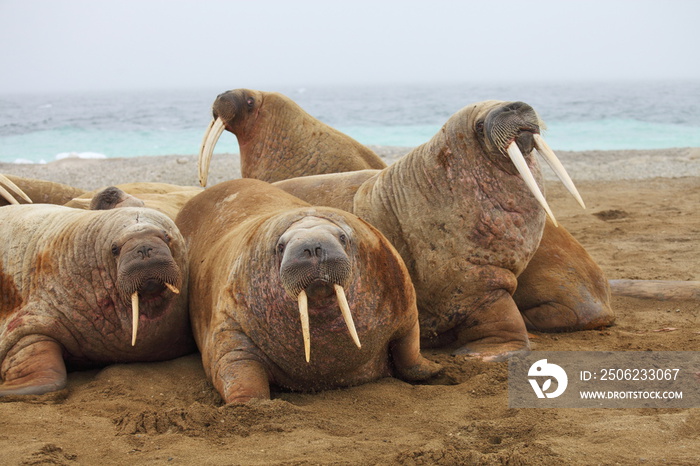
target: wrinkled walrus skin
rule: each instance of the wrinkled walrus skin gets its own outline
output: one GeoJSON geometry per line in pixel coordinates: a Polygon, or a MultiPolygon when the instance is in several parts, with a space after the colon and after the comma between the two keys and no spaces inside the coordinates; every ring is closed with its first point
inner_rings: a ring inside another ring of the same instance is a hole
{"type": "MultiPolygon", "coordinates": [[[[320,141],[336,140],[337,132],[333,130],[333,137],[320,130],[309,136],[294,119],[285,116],[288,110],[297,107],[291,100],[277,94],[241,89],[220,94],[213,106],[214,122],[218,119],[225,128],[235,133],[240,141],[257,141],[248,147],[263,147],[260,137],[260,128],[274,127],[277,133],[265,139],[266,150],[241,149],[242,176],[271,181],[360,170],[339,185],[337,177],[313,176],[298,183],[299,187],[295,188],[295,182],[279,185],[290,192],[314,205],[326,205],[353,212],[352,199],[360,184],[372,176],[369,169],[382,169],[386,167],[381,159],[362,155],[349,149],[342,152],[320,141]],[[260,105],[261,98],[268,95],[277,95],[277,106],[286,110],[265,112],[264,125],[253,124],[248,121],[258,114],[247,110],[247,100],[251,99],[253,109],[260,105]]],[[[555,228],[549,219],[541,241],[543,248],[539,249],[520,277],[518,291],[514,298],[520,310],[532,317],[526,321],[529,328],[542,331],[564,331],[588,329],[611,324],[614,320],[605,276],[589,254],[562,226],[555,228]],[[573,261],[566,264],[556,259],[564,255],[573,261]]],[[[304,112],[304,120],[309,127],[322,128],[324,124],[304,112]]],[[[208,144],[208,154],[200,153],[200,180],[202,175],[202,162],[210,158],[215,139],[208,144]]],[[[301,115],[303,110],[294,110],[293,115],[301,115]]]]}
{"type": "MultiPolygon", "coordinates": [[[[382,231],[397,249],[408,266],[417,292],[423,345],[442,345],[455,342],[463,347],[460,351],[492,358],[529,347],[524,322],[512,297],[519,277],[538,248],[545,224],[545,212],[528,189],[503,150],[490,142],[485,122],[492,111],[501,110],[510,103],[487,101],[466,107],[454,115],[428,143],[418,147],[391,166],[381,171],[313,176],[279,182],[274,184],[313,204],[347,208],[382,231]],[[351,193],[357,188],[356,194],[349,199],[332,193],[351,193]]],[[[532,153],[531,135],[523,134],[523,153],[541,191],[542,185],[539,166],[532,153]]],[[[611,311],[604,293],[597,321],[611,321],[611,311]]],[[[545,257],[532,276],[546,274],[549,263],[545,257]]],[[[583,262],[595,264],[581,247],[583,262]]],[[[554,247],[568,249],[566,242],[556,241],[554,247]]],[[[561,320],[555,315],[548,318],[557,321],[561,320]]],[[[556,299],[568,299],[565,293],[556,299]]],[[[555,313],[560,311],[555,307],[548,310],[555,313]]]]}
{"type": "MultiPolygon", "coordinates": [[[[216,124],[236,135],[240,147],[241,169],[242,177],[272,182],[296,176],[292,173],[302,172],[306,175],[350,171],[385,167],[384,162],[373,151],[341,132],[312,117],[291,99],[279,93],[244,89],[236,89],[220,94],[212,105],[213,120],[205,136],[205,143],[212,127],[216,124]],[[280,167],[286,167],[281,172],[280,167]]],[[[206,156],[200,153],[200,181],[205,187],[209,161],[218,135],[215,137],[206,156]]]]}
{"type": "Polygon", "coordinates": [[[35,204],[0,207],[0,288],[0,395],[40,394],[61,389],[66,385],[66,368],[83,368],[123,362],[167,360],[195,351],[187,314],[187,265],[184,241],[172,221],[151,209],[128,208],[105,211],[84,211],[60,206],[35,204]],[[138,333],[133,344],[132,301],[134,293],[138,295],[139,309],[138,333]],[[166,287],[166,283],[182,292],[177,294],[166,287]]]}
{"type": "Polygon", "coordinates": [[[258,180],[244,179],[217,184],[192,199],[181,211],[176,222],[188,244],[190,261],[190,312],[193,329],[206,373],[226,403],[245,402],[253,398],[270,398],[270,384],[293,390],[312,391],[358,384],[393,374],[406,380],[423,380],[435,374],[440,367],[422,358],[419,351],[419,333],[415,295],[409,276],[401,259],[385,238],[372,227],[349,213],[334,209],[311,206],[284,192],[258,180]],[[345,291],[361,348],[351,338],[332,290],[334,285],[341,286],[345,291]],[[297,294],[307,296],[310,333],[310,351],[306,357],[297,294]]]}

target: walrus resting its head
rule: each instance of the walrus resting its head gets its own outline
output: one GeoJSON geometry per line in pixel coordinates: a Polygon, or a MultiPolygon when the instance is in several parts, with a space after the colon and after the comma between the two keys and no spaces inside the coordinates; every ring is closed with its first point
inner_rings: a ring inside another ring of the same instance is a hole
{"type": "Polygon", "coordinates": [[[109,210],[114,208],[127,207],[141,207],[145,206],[143,201],[125,192],[119,188],[112,186],[99,191],[90,201],[89,206],[89,210],[109,210]]]}
{"type": "Polygon", "coordinates": [[[199,187],[182,186],[165,183],[151,182],[135,182],[122,184],[84,193],[64,205],[70,207],[93,210],[107,210],[122,207],[137,207],[144,206],[159,211],[174,220],[182,206],[195,195],[203,190],[199,187]]]}
{"type": "Polygon", "coordinates": [[[539,245],[547,215],[555,219],[543,195],[541,174],[534,152],[541,152],[578,201],[583,203],[568,175],[540,134],[541,121],[530,106],[521,102],[487,101],[468,106],[456,113],[430,141],[415,149],[391,166],[375,173],[323,175],[278,182],[278,186],[316,204],[347,208],[382,231],[397,249],[408,266],[417,293],[423,343],[429,345],[455,344],[462,347],[460,351],[492,359],[529,347],[525,325],[512,297],[517,281],[516,277],[523,271],[539,245]],[[329,186],[352,197],[344,200],[324,188],[329,186]]]}
{"type": "Polygon", "coordinates": [[[202,186],[206,186],[210,162],[215,145],[223,131],[227,130],[236,135],[240,147],[241,173],[244,178],[253,178],[271,182],[294,177],[303,171],[307,175],[341,172],[385,167],[384,162],[371,150],[353,139],[311,116],[292,100],[282,94],[245,89],[236,89],[220,94],[212,106],[213,118],[205,133],[199,155],[199,179],[202,186]]]}
{"type": "Polygon", "coordinates": [[[435,374],[440,367],[422,358],[419,351],[419,332],[414,290],[401,258],[378,231],[353,215],[336,209],[312,207],[296,198],[262,181],[243,179],[219,184],[194,197],[181,211],[176,222],[189,246],[190,268],[190,312],[195,338],[201,352],[205,371],[225,402],[244,402],[252,398],[270,398],[270,384],[289,389],[311,391],[358,384],[393,374],[406,380],[423,380],[435,374]]]}
{"type": "Polygon", "coordinates": [[[28,178],[10,175],[0,175],[0,206],[25,203],[36,203],[62,205],[85,192],[84,190],[63,184],[44,180],[28,178]]]}
{"type": "Polygon", "coordinates": [[[195,350],[187,314],[188,266],[184,241],[173,222],[164,215],[150,209],[126,208],[103,211],[85,211],[59,206],[35,204],[0,208],[0,233],[5,240],[0,246],[0,287],[3,298],[0,302],[0,394],[38,394],[60,389],[66,384],[66,366],[78,368],[97,366],[115,362],[152,361],[174,358],[195,350]]]}

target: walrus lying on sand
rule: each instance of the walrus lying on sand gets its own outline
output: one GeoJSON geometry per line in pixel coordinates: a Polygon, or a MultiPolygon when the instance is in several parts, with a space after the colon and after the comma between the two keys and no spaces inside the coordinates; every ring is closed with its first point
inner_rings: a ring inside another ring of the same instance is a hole
{"type": "Polygon", "coordinates": [[[346,135],[312,117],[291,99],[279,93],[244,89],[236,89],[220,94],[212,106],[213,118],[203,138],[199,161],[199,179],[202,186],[206,186],[209,165],[216,142],[225,129],[236,135],[240,149],[242,177],[272,182],[292,177],[279,175],[278,167],[282,165],[293,171],[309,175],[359,170],[369,168],[382,168],[386,165],[373,151],[346,135]]]}
{"type": "Polygon", "coordinates": [[[440,368],[420,356],[418,320],[414,291],[402,260],[382,234],[352,214],[331,208],[313,207],[265,182],[245,179],[225,182],[209,188],[186,204],[175,221],[188,244],[190,263],[190,312],[193,330],[207,375],[226,403],[270,397],[270,384],[290,389],[310,391],[358,384],[393,374],[405,380],[414,381],[432,377],[440,368]]]}
{"type": "Polygon", "coordinates": [[[192,197],[201,192],[204,188],[182,186],[164,183],[152,182],[134,182],[100,189],[82,194],[64,205],[71,207],[93,210],[106,210],[121,207],[146,207],[154,209],[168,216],[174,221],[179,211],[192,197]]]}
{"type": "MultiPolygon", "coordinates": [[[[468,106],[456,113],[430,141],[418,147],[391,166],[378,172],[369,171],[298,178],[275,184],[314,205],[329,205],[351,211],[382,231],[402,255],[409,269],[417,293],[422,335],[426,345],[458,344],[463,352],[491,358],[529,347],[525,325],[513,298],[517,282],[538,248],[545,225],[545,211],[555,227],[555,220],[542,193],[540,169],[533,150],[543,155],[578,201],[582,202],[570,179],[540,135],[540,121],[534,110],[522,102],[487,101],[468,106]]],[[[574,307],[564,305],[541,308],[542,301],[533,300],[534,312],[524,308],[523,315],[537,329],[557,330],[607,325],[614,321],[609,305],[609,290],[600,270],[582,248],[571,253],[573,264],[552,262],[552,250],[568,251],[575,242],[571,237],[563,237],[552,227],[556,241],[550,241],[532,274],[535,278],[549,275],[560,289],[544,286],[531,291],[539,299],[553,296],[574,307]],[[581,284],[566,281],[580,272],[558,275],[559,269],[578,269],[582,264],[594,272],[593,282],[584,274],[581,284]],[[578,298],[589,299],[585,312],[578,312],[578,298]],[[570,298],[570,290],[579,285],[587,291],[570,298]]],[[[529,286],[523,286],[521,299],[528,298],[529,286]]]]}
{"type": "MultiPolygon", "coordinates": [[[[529,328],[544,331],[576,330],[608,325],[613,321],[608,288],[604,274],[586,251],[563,227],[555,228],[552,219],[548,219],[539,248],[519,277],[519,285],[514,297],[519,309],[529,316],[525,319],[529,328]],[[567,257],[568,262],[559,261],[558,257],[567,257]]],[[[242,153],[242,164],[251,167],[243,172],[243,176],[267,180],[282,180],[311,175],[322,169],[328,174],[348,171],[347,166],[352,153],[346,150],[340,158],[334,153],[323,154],[324,165],[315,164],[304,144],[310,145],[318,135],[311,137],[305,132],[299,132],[305,139],[295,139],[294,148],[277,144],[274,150],[264,153],[259,150],[254,158],[242,153]]],[[[279,185],[312,204],[327,205],[353,212],[353,198],[360,185],[378,172],[364,169],[387,167],[383,162],[368,164],[362,157],[355,157],[353,165],[364,170],[343,177],[343,183],[338,183],[337,177],[312,177],[301,182],[299,190],[294,187],[297,183],[279,185]]],[[[213,107],[214,120],[205,133],[198,164],[201,179],[205,180],[214,146],[224,128],[232,131],[234,115],[249,115],[240,110],[247,92],[259,92],[239,90],[221,94],[215,101],[213,107]]],[[[295,119],[287,116],[286,112],[268,113],[266,118],[257,120],[250,116],[238,118],[235,133],[240,140],[254,140],[259,135],[279,131],[286,135],[295,135],[295,119]]],[[[540,149],[547,154],[552,153],[544,141],[539,139],[540,149]]],[[[549,157],[557,165],[560,173],[566,173],[555,158],[549,157]]],[[[566,175],[566,183],[573,188],[571,181],[566,175]]],[[[314,119],[304,112],[305,120],[314,119]]],[[[323,124],[316,121],[313,126],[318,127],[323,124]]],[[[447,200],[438,200],[439,205],[447,200]]],[[[438,172],[440,179],[445,178],[438,172]]]]}
{"type": "Polygon", "coordinates": [[[45,204],[0,207],[0,310],[0,395],[40,394],[61,389],[66,385],[66,366],[80,368],[121,362],[166,360],[186,354],[194,350],[187,312],[187,293],[188,267],[184,242],[173,222],[164,215],[149,209],[128,208],[105,211],[86,211],[45,204]]]}
{"type": "Polygon", "coordinates": [[[23,203],[45,203],[61,205],[73,198],[81,195],[85,191],[64,184],[41,180],[0,174],[0,206],[23,203]]]}

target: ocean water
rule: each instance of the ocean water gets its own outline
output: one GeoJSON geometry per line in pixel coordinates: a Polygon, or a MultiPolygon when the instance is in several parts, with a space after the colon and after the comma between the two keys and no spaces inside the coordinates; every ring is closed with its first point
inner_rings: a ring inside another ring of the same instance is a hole
{"type": "MultiPolygon", "coordinates": [[[[653,149],[700,146],[700,82],[665,82],[444,84],[352,86],[323,86],[264,88],[260,90],[282,92],[293,99],[310,114],[368,145],[416,146],[429,140],[452,114],[470,103],[489,99],[525,101],[535,108],[547,125],[544,135],[554,150],[653,149]]],[[[60,94],[0,95],[0,162],[43,163],[67,156],[94,157],[120,157],[198,153],[202,137],[211,117],[211,104],[218,93],[227,89],[201,89],[181,91],[144,91],[60,94]]],[[[224,132],[215,152],[238,152],[236,137],[224,132]]]]}

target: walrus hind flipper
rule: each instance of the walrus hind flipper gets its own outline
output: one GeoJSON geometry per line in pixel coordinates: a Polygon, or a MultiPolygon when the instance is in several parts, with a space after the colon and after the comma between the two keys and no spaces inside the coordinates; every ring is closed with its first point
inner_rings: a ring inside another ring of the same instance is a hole
{"type": "Polygon", "coordinates": [[[500,361],[520,352],[529,350],[530,346],[525,324],[517,307],[510,294],[502,289],[495,293],[495,299],[484,306],[457,329],[458,340],[463,346],[455,351],[454,355],[467,355],[480,358],[486,361],[500,361]]]}
{"type": "Polygon", "coordinates": [[[21,349],[10,351],[3,362],[2,372],[3,382],[0,386],[0,396],[17,395],[39,395],[65,388],[67,381],[66,367],[62,355],[63,351],[61,345],[52,339],[44,339],[23,345],[23,340],[26,344],[28,339],[36,339],[36,336],[26,336],[13,347],[21,349]]]}

